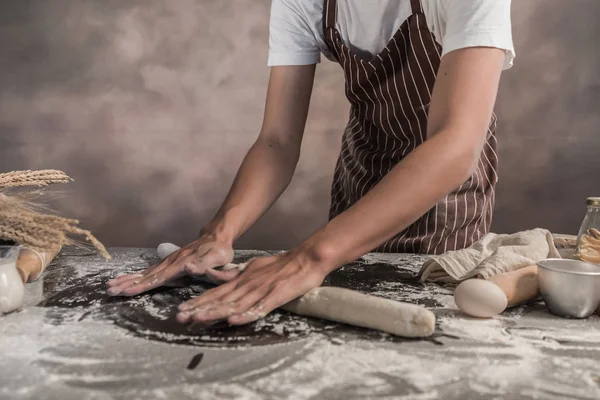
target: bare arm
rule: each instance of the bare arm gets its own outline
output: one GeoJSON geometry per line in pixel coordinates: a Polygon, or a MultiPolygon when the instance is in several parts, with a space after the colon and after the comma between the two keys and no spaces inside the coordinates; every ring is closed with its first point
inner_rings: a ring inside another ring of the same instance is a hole
{"type": "Polygon", "coordinates": [[[227,197],[212,221],[203,231],[214,235],[231,244],[252,226],[272,205],[289,185],[293,175],[299,158],[302,139],[307,117],[315,72],[315,64],[306,66],[280,66],[272,68],[268,88],[264,120],[260,135],[245,157],[227,197]]]}
{"type": "Polygon", "coordinates": [[[178,319],[183,322],[190,321],[206,322],[226,318],[232,324],[244,324],[259,318],[321,284],[326,274],[346,263],[363,255],[408,226],[426,212],[448,193],[466,181],[474,171],[484,143],[496,96],[504,58],[503,50],[489,48],[468,48],[452,52],[443,57],[432,97],[428,126],[428,139],[398,164],[366,195],[352,207],[331,221],[296,248],[289,252],[259,259],[249,263],[245,271],[225,284],[181,305],[178,319]]]}
{"type": "Polygon", "coordinates": [[[503,50],[489,48],[466,48],[449,53],[442,59],[433,93],[430,107],[427,131],[428,139],[398,164],[366,195],[351,208],[333,220],[303,244],[330,268],[341,265],[357,258],[381,244],[417,220],[447,194],[462,184],[474,173],[484,144],[496,97],[504,58],[503,50]],[[350,229],[359,225],[361,229],[350,229]]]}
{"type": "Polygon", "coordinates": [[[291,180],[298,161],[303,133],[307,116],[314,77],[315,65],[272,68],[268,89],[264,120],[260,135],[244,159],[225,202],[211,222],[203,228],[199,238],[166,258],[160,263],[151,267],[140,273],[121,276],[107,282],[109,294],[131,296],[157,287],[187,274],[207,277],[216,281],[224,278],[225,272],[215,271],[214,267],[222,266],[232,261],[234,253],[232,246],[234,241],[254,224],[270,207],[286,188],[291,180]]]}

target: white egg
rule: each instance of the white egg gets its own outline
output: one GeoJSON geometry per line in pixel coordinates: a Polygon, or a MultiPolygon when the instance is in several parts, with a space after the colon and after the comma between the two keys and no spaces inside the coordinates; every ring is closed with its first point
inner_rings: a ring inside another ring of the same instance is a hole
{"type": "Polygon", "coordinates": [[[499,286],[489,281],[478,279],[469,279],[459,284],[455,290],[454,298],[455,302],[459,309],[470,316],[482,318],[489,318],[501,313],[506,309],[508,302],[506,295],[499,286]]]}

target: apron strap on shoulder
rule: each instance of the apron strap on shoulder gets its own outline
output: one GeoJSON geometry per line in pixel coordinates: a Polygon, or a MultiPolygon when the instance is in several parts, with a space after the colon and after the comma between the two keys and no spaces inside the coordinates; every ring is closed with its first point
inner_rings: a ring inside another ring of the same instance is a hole
{"type": "Polygon", "coordinates": [[[411,5],[412,13],[414,14],[419,13],[423,13],[421,2],[420,0],[411,0],[411,5]]]}
{"type": "Polygon", "coordinates": [[[323,29],[325,35],[328,29],[334,28],[335,26],[337,14],[337,0],[324,0],[323,11],[324,12],[323,17],[323,29]]]}

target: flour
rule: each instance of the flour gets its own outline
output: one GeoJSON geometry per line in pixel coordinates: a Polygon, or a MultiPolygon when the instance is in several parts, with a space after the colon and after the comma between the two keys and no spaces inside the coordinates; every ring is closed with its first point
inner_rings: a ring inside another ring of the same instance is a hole
{"type": "MultiPolygon", "coordinates": [[[[22,307],[24,299],[24,285],[21,277],[16,268],[16,256],[11,258],[4,258],[0,259],[0,315],[14,311],[22,307]]],[[[14,253],[18,255],[18,251],[14,253]]]]}
{"type": "Polygon", "coordinates": [[[130,299],[106,298],[100,289],[107,278],[124,269],[134,272],[153,261],[151,256],[138,250],[127,249],[112,253],[116,259],[130,262],[118,267],[87,257],[67,258],[59,270],[50,268],[44,276],[45,307],[31,307],[0,319],[0,398],[200,398],[260,399],[264,398],[319,399],[350,398],[425,399],[502,398],[551,399],[600,399],[600,318],[592,317],[586,320],[566,320],[550,316],[541,303],[507,310],[500,316],[485,321],[466,317],[453,305],[451,287],[424,284],[399,278],[419,268],[405,261],[386,267],[374,255],[368,264],[345,269],[342,274],[330,276],[330,283],[409,302],[429,305],[438,318],[437,330],[432,340],[406,340],[372,331],[276,312],[252,326],[206,330],[173,324],[173,309],[182,296],[192,296],[202,288],[171,288],[130,299]],[[134,331],[124,325],[141,322],[139,316],[149,317],[154,325],[134,331]],[[203,354],[202,362],[192,372],[186,368],[192,358],[199,353],[203,354]],[[73,296],[73,300],[60,304],[59,293],[73,296]],[[174,326],[178,329],[167,333],[164,325],[174,326]],[[377,269],[376,279],[365,279],[377,269]],[[98,289],[86,294],[89,287],[98,289]]]}

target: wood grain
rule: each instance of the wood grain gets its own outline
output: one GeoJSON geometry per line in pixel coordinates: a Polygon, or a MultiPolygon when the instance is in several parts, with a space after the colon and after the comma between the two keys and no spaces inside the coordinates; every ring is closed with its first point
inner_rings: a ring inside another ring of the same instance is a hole
{"type": "Polygon", "coordinates": [[[532,265],[518,270],[490,277],[488,280],[494,283],[501,288],[507,297],[508,303],[508,307],[510,307],[536,300],[540,296],[537,271],[537,265],[532,265]]]}

